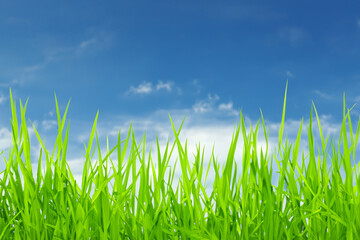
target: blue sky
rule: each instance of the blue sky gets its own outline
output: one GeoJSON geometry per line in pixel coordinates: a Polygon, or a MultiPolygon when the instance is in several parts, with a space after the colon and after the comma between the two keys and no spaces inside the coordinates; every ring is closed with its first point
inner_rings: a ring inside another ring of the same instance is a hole
{"type": "MultiPolygon", "coordinates": [[[[229,142],[241,108],[249,121],[255,124],[260,116],[259,111],[260,107],[269,126],[273,126],[274,140],[277,133],[276,127],[280,121],[286,80],[289,80],[286,118],[289,136],[296,132],[301,118],[308,119],[312,100],[316,105],[327,133],[337,133],[342,116],[342,93],[346,94],[347,108],[360,101],[360,2],[312,1],[291,2],[287,1],[266,2],[212,1],[35,1],[3,0],[0,5],[0,143],[6,148],[9,144],[10,119],[9,87],[11,87],[15,98],[25,100],[29,97],[27,116],[38,128],[44,138],[53,139],[56,134],[54,92],[56,92],[62,113],[71,97],[68,117],[71,121],[70,128],[71,153],[79,153],[90,132],[96,111],[100,110],[98,133],[104,143],[106,135],[114,138],[121,127],[125,132],[133,119],[139,137],[146,129],[153,140],[156,133],[164,139],[172,132],[168,112],[179,125],[185,114],[187,131],[183,136],[205,144],[215,142],[229,142]]],[[[355,107],[351,113],[355,120],[360,116],[359,108],[355,107]]]]}

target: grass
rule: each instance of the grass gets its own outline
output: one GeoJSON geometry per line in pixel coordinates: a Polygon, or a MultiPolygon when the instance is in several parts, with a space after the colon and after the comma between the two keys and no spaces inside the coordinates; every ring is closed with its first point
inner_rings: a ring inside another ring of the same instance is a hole
{"type": "Polygon", "coordinates": [[[283,144],[286,96],[286,89],[277,151],[270,155],[268,149],[268,137],[262,113],[261,118],[267,147],[258,154],[257,137],[260,121],[247,132],[242,115],[233,135],[227,158],[222,167],[212,153],[208,166],[204,167],[204,155],[199,146],[193,158],[188,157],[187,144],[181,145],[179,136],[184,120],[177,131],[169,115],[175,138],[171,147],[168,142],[162,156],[157,139],[157,161],[145,155],[145,137],[137,144],[131,126],[125,139],[121,139],[119,130],[117,145],[102,155],[96,131],[98,112],[95,118],[89,140],[87,144],[81,186],[77,184],[66,160],[66,152],[68,143],[69,123],[65,125],[69,103],[61,119],[56,98],[58,133],[52,155],[45,147],[34,125],[35,133],[42,147],[37,169],[32,169],[30,154],[30,141],[25,116],[27,101],[23,107],[21,100],[19,122],[10,88],[12,143],[8,158],[4,158],[6,168],[0,175],[0,239],[360,239],[359,175],[350,157],[354,159],[359,136],[360,118],[354,135],[349,108],[346,112],[344,96],[343,119],[337,149],[334,138],[330,145],[330,154],[326,150],[329,138],[324,138],[315,104],[311,109],[308,131],[308,155],[300,154],[300,143],[303,120],[301,122],[296,140],[291,144],[287,141],[283,144]],[[312,113],[314,109],[322,142],[316,155],[312,126],[312,113]],[[175,166],[169,166],[170,156],[176,146],[178,151],[178,163],[182,174],[178,182],[174,182],[175,166]],[[240,165],[233,159],[239,137],[243,137],[244,146],[240,165]],[[210,171],[215,175],[211,194],[207,194],[205,184],[210,171]],[[279,169],[277,186],[271,184],[274,159],[279,169]],[[91,160],[96,150],[99,158],[94,164],[91,160]],[[116,161],[110,158],[112,154],[117,155],[116,161]],[[128,146],[131,150],[125,158],[128,146]],[[342,178],[341,171],[346,172],[342,178]]]}

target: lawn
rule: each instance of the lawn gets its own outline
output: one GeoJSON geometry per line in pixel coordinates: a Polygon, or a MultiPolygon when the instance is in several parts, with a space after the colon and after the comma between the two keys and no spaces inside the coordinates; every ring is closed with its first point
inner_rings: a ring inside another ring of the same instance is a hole
{"type": "Polygon", "coordinates": [[[0,239],[360,239],[360,212],[358,188],[360,179],[355,162],[355,154],[359,136],[360,118],[356,127],[351,123],[350,110],[345,108],[345,96],[341,129],[337,140],[323,136],[320,120],[314,104],[311,109],[308,131],[308,155],[304,155],[304,149],[299,149],[303,122],[301,121],[296,139],[291,144],[286,138],[283,142],[286,101],[286,89],[277,149],[270,155],[268,148],[269,132],[266,128],[262,114],[256,125],[246,129],[241,111],[240,120],[233,134],[227,157],[219,162],[213,152],[208,165],[204,165],[204,154],[199,147],[195,153],[188,153],[186,144],[180,144],[179,135],[184,122],[177,129],[169,115],[175,139],[171,145],[168,141],[162,155],[157,141],[157,160],[145,155],[145,137],[137,145],[131,125],[125,138],[119,134],[117,144],[105,153],[101,153],[96,128],[98,114],[97,112],[85,151],[81,185],[76,182],[68,164],[66,154],[68,143],[69,123],[65,125],[69,102],[61,118],[56,97],[58,132],[53,152],[49,152],[45,147],[34,125],[35,133],[42,147],[37,169],[31,169],[34,160],[30,158],[30,141],[25,115],[27,104],[20,101],[20,116],[16,111],[16,103],[13,99],[10,88],[12,144],[8,157],[2,154],[6,167],[0,175],[0,239]],[[314,111],[321,139],[320,147],[315,144],[312,127],[314,111]],[[267,147],[258,153],[257,136],[260,127],[264,132],[267,147]],[[243,152],[240,167],[234,157],[239,137],[243,139],[243,152]],[[205,184],[210,172],[214,177],[211,194],[207,194],[205,184]],[[272,185],[273,163],[277,164],[279,171],[277,185],[272,185]],[[176,166],[170,166],[169,161],[175,147],[178,152],[176,166]],[[175,168],[181,169],[181,178],[174,183],[175,168]],[[96,150],[98,161],[92,161],[96,150]],[[116,155],[116,159],[111,158],[112,153],[116,155]]]}

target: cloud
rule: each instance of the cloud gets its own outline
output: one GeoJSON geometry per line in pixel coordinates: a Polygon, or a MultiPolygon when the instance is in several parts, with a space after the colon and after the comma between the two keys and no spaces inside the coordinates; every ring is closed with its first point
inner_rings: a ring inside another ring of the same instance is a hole
{"type": "Polygon", "coordinates": [[[292,72],[288,71],[287,70],[286,75],[287,77],[292,78],[294,77],[294,74],[292,72]]]}
{"type": "MultiPolygon", "coordinates": [[[[120,128],[123,141],[126,135],[130,124],[129,119],[133,120],[133,127],[137,144],[140,144],[140,141],[146,129],[146,146],[145,155],[148,160],[150,146],[152,146],[151,156],[155,162],[157,157],[156,136],[158,136],[161,153],[163,154],[168,138],[171,149],[174,139],[173,132],[167,113],[170,112],[171,118],[173,119],[175,128],[178,129],[184,117],[186,118],[179,137],[183,147],[185,147],[185,140],[187,140],[187,149],[190,162],[193,163],[197,145],[201,143],[201,151],[205,146],[204,157],[204,163],[206,167],[209,162],[213,145],[215,156],[221,165],[225,163],[233,134],[235,125],[239,123],[239,118],[234,116],[220,120],[223,114],[219,104],[219,109],[213,109],[217,114],[216,116],[209,112],[196,112],[191,109],[173,110],[159,110],[145,117],[127,116],[112,118],[105,124],[99,122],[98,129],[99,137],[111,136],[111,139],[116,139],[120,128]]],[[[320,122],[324,136],[335,135],[340,133],[341,123],[334,122],[331,115],[320,115],[320,122]]],[[[278,133],[280,126],[280,122],[265,121],[266,129],[268,129],[270,134],[268,137],[269,142],[268,149],[271,153],[277,148],[278,142],[278,133]]],[[[286,119],[284,128],[283,143],[285,144],[285,137],[292,143],[295,141],[300,125],[300,120],[286,119]]],[[[305,157],[308,153],[307,128],[310,119],[304,120],[300,144],[300,156],[303,150],[305,157]]],[[[265,140],[263,132],[262,124],[260,123],[257,140],[257,151],[259,155],[261,149],[265,152],[265,140]]],[[[242,135],[240,134],[235,153],[235,159],[241,168],[243,145],[242,135]]],[[[317,121],[313,121],[313,130],[315,146],[315,150],[317,153],[317,146],[321,144],[317,121]]],[[[248,134],[250,127],[250,123],[253,124],[253,130],[258,119],[250,119],[248,116],[244,115],[246,129],[248,134]]],[[[170,162],[170,166],[174,166],[175,161],[178,156],[178,152],[175,145],[170,162]]],[[[273,180],[276,184],[276,173],[278,169],[274,160],[273,173],[274,171],[273,180]]],[[[210,169],[209,178],[209,183],[214,178],[214,172],[210,169]]],[[[177,164],[176,175],[181,176],[181,170],[177,164]]],[[[217,96],[211,96],[207,98],[212,100],[217,99],[217,96]]],[[[227,105],[226,109],[230,109],[230,103],[222,105],[227,105]]],[[[329,148],[330,141],[327,146],[329,148]]]]}
{"type": "Polygon", "coordinates": [[[40,63],[36,64],[26,66],[18,67],[17,67],[13,69],[10,69],[10,74],[5,78],[9,79],[13,79],[12,80],[0,83],[0,88],[7,88],[17,86],[22,87],[27,84],[29,85],[33,82],[38,80],[37,77],[37,73],[46,66],[47,63],[40,63]]]}
{"type": "Polygon", "coordinates": [[[360,102],[360,96],[356,96],[353,101],[358,102],[360,102]]]}
{"type": "Polygon", "coordinates": [[[42,122],[42,126],[45,131],[46,131],[52,128],[58,124],[57,121],[53,120],[43,120],[42,122]]]}
{"type": "Polygon", "coordinates": [[[360,26],[360,19],[357,19],[357,24],[359,28],[360,26]]]}
{"type": "Polygon", "coordinates": [[[330,95],[326,93],[322,92],[318,90],[314,90],[314,93],[322,98],[327,99],[325,100],[329,100],[333,99],[333,96],[330,95]]]}
{"type": "Polygon", "coordinates": [[[203,88],[199,82],[199,80],[197,79],[193,79],[191,83],[190,84],[194,86],[196,90],[196,94],[200,94],[202,88],[203,88]]]}
{"type": "Polygon", "coordinates": [[[211,96],[211,94],[208,94],[207,98],[199,101],[196,101],[194,105],[193,103],[192,110],[196,113],[205,113],[212,112],[216,114],[216,112],[220,113],[222,116],[226,111],[228,114],[228,116],[238,116],[239,112],[233,109],[233,102],[224,103],[220,103],[217,107],[215,107],[216,103],[220,98],[217,94],[214,94],[214,96],[211,96]]]}
{"type": "Polygon", "coordinates": [[[212,97],[209,93],[207,99],[198,101],[192,106],[193,111],[196,112],[203,113],[208,112],[212,110],[213,110],[213,106],[216,101],[219,100],[219,96],[216,94],[212,97]]]}
{"type": "Polygon", "coordinates": [[[79,48],[82,49],[89,47],[89,46],[97,43],[99,41],[95,38],[91,38],[91,39],[86,40],[80,43],[79,48]]]}
{"type": "Polygon", "coordinates": [[[79,58],[83,56],[84,54],[88,53],[92,53],[96,52],[100,49],[107,45],[107,40],[105,39],[101,39],[100,35],[99,37],[93,37],[89,39],[82,41],[74,50],[70,50],[69,54],[68,52],[70,58],[79,58]]]}
{"type": "Polygon", "coordinates": [[[148,94],[152,92],[153,91],[152,84],[151,82],[145,82],[145,81],[143,82],[136,87],[132,86],[131,86],[129,91],[128,92],[128,93],[141,94],[148,94]]]}
{"type": "Polygon", "coordinates": [[[16,85],[21,87],[27,84],[28,85],[34,82],[35,81],[39,81],[38,75],[40,71],[46,68],[51,62],[55,60],[59,60],[57,56],[57,55],[48,54],[44,53],[42,61],[36,62],[21,66],[17,66],[12,69],[10,68],[9,70],[8,79],[13,79],[9,82],[4,83],[0,83],[0,87],[5,87],[7,88],[16,85]]]}
{"type": "Polygon", "coordinates": [[[54,46],[47,48],[43,50],[43,60],[35,64],[29,66],[23,67],[22,71],[23,73],[20,79],[24,79],[24,75],[34,74],[38,71],[45,68],[51,63],[55,61],[62,61],[67,60],[67,61],[75,59],[80,57],[86,52],[92,49],[96,49],[97,50],[104,46],[108,44],[110,38],[105,35],[100,35],[96,37],[81,41],[79,45],[75,43],[71,45],[67,46],[54,46]]]}
{"type": "Polygon", "coordinates": [[[231,110],[233,108],[233,104],[234,103],[230,102],[226,104],[224,104],[224,103],[219,105],[219,110],[231,110]]]}
{"type": "Polygon", "coordinates": [[[42,63],[38,63],[40,64],[36,64],[29,66],[25,67],[22,69],[26,72],[34,72],[39,70],[44,67],[44,64],[42,63]]]}
{"type": "MultiPolygon", "coordinates": [[[[138,87],[130,86],[130,89],[124,94],[127,95],[131,93],[136,94],[149,94],[155,91],[159,91],[163,89],[164,89],[169,92],[172,90],[172,85],[175,83],[167,81],[169,82],[158,81],[154,89],[153,87],[153,83],[144,81],[137,86],[138,87]]],[[[181,90],[182,89],[178,88],[178,94],[181,94],[181,90]]]]}
{"type": "Polygon", "coordinates": [[[4,96],[4,94],[0,92],[0,104],[6,103],[4,102],[8,99],[4,96]]]}
{"type": "Polygon", "coordinates": [[[166,89],[166,90],[170,92],[172,89],[171,85],[173,84],[170,82],[164,83],[161,81],[160,80],[156,86],[156,90],[166,89]]]}
{"type": "MultiPolygon", "coordinates": [[[[19,73],[16,78],[14,78],[10,81],[4,83],[0,83],[0,87],[9,89],[10,87],[12,88],[16,86],[21,87],[22,87],[27,84],[29,85],[31,83],[35,80],[36,80],[35,76],[36,72],[30,72],[26,73],[24,69],[19,69],[18,72],[19,73]]],[[[14,90],[13,91],[14,93],[14,90]]]]}
{"type": "Polygon", "coordinates": [[[11,133],[9,129],[4,127],[2,128],[0,128],[0,152],[5,149],[9,148],[11,146],[12,142],[11,133]]]}
{"type": "Polygon", "coordinates": [[[229,101],[231,102],[225,103],[223,103],[219,104],[218,109],[219,110],[223,112],[227,112],[229,116],[239,116],[240,114],[240,112],[234,109],[233,106],[233,102],[229,101]]]}
{"type": "MultiPolygon", "coordinates": [[[[158,136],[162,157],[164,152],[167,140],[169,139],[170,150],[174,140],[172,127],[168,115],[169,112],[177,130],[186,115],[186,120],[179,136],[182,146],[185,147],[185,141],[187,138],[188,154],[190,162],[193,163],[197,145],[201,143],[201,151],[205,146],[204,157],[204,163],[206,168],[210,160],[212,148],[214,145],[214,153],[221,166],[225,163],[233,134],[235,125],[239,123],[239,116],[229,116],[223,119],[224,111],[231,111],[233,108],[233,102],[222,103],[215,107],[215,103],[220,99],[218,95],[209,95],[202,101],[208,103],[213,111],[197,112],[190,108],[175,110],[158,110],[145,117],[119,115],[109,117],[98,122],[97,131],[102,151],[106,151],[103,143],[106,142],[106,136],[109,136],[109,147],[111,148],[115,146],[119,130],[121,127],[121,139],[124,140],[128,131],[129,125],[133,120],[133,127],[136,141],[139,145],[145,129],[146,131],[146,144],[145,153],[146,159],[148,159],[150,146],[152,146],[151,156],[155,164],[156,169],[157,157],[156,136],[158,136]]],[[[341,123],[335,123],[330,115],[320,115],[321,126],[325,137],[329,134],[336,134],[340,132],[341,123]]],[[[266,128],[270,130],[269,141],[269,151],[273,152],[278,143],[278,131],[280,127],[280,122],[275,122],[265,121],[266,128]]],[[[300,120],[285,119],[285,123],[283,143],[286,135],[291,142],[295,140],[300,124],[300,120]]],[[[70,157],[67,153],[69,166],[73,170],[78,182],[81,183],[81,173],[84,161],[82,157],[78,158],[70,157]]],[[[235,153],[235,159],[241,171],[242,161],[243,142],[242,135],[240,134],[235,153]]],[[[304,150],[305,157],[307,153],[307,136],[306,127],[309,121],[305,120],[303,124],[300,146],[300,153],[304,150]]],[[[263,133],[262,124],[260,124],[257,141],[257,152],[260,153],[261,148],[265,151],[265,142],[263,133]]],[[[86,132],[78,132],[75,136],[84,136],[78,139],[79,143],[87,142],[90,134],[91,124],[86,132]]],[[[8,136],[8,142],[12,141],[9,130],[0,129],[0,146],[9,145],[1,142],[4,134],[8,136]]],[[[315,144],[319,144],[319,135],[317,125],[317,121],[313,121],[313,131],[315,144]]],[[[244,114],[246,129],[248,133],[250,128],[250,123],[255,124],[258,119],[251,119],[244,114]]],[[[170,166],[174,166],[176,158],[178,158],[178,152],[175,145],[170,162],[170,166]]],[[[83,122],[73,122],[72,129],[79,129],[85,125],[83,122]]],[[[214,171],[210,169],[208,181],[210,190],[212,181],[214,177],[214,171]]],[[[82,144],[77,147],[71,143],[71,136],[69,139],[69,146],[83,152],[82,144]]],[[[276,184],[276,176],[277,168],[275,160],[273,172],[274,172],[273,180],[276,184]]],[[[181,172],[178,161],[175,173],[179,177],[181,172]]],[[[56,123],[50,121],[45,124],[43,120],[42,125],[52,125],[56,123]]],[[[38,155],[39,146],[33,148],[38,155]]],[[[127,155],[130,151],[131,141],[127,151],[127,155]]],[[[177,177],[173,180],[177,184],[177,177]]],[[[74,137],[74,132],[69,135],[74,137]]],[[[96,153],[93,162],[98,155],[96,153]]],[[[317,152],[317,145],[314,146],[317,152]]]]}

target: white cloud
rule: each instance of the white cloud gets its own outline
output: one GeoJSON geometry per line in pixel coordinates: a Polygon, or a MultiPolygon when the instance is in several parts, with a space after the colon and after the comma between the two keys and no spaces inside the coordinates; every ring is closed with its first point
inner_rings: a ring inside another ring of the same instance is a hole
{"type": "Polygon", "coordinates": [[[294,77],[294,74],[292,72],[288,71],[287,70],[286,75],[287,77],[292,78],[294,77]]]}
{"type": "Polygon", "coordinates": [[[218,110],[231,110],[233,108],[233,104],[234,103],[230,102],[226,104],[224,103],[220,104],[218,108],[220,109],[218,110]]]}
{"type": "Polygon", "coordinates": [[[6,103],[5,102],[7,99],[2,92],[1,94],[0,92],[0,104],[6,103]]]}
{"type": "Polygon", "coordinates": [[[199,80],[197,79],[193,79],[192,83],[191,81],[191,85],[192,85],[194,86],[196,90],[196,94],[200,94],[202,88],[203,88],[199,82],[199,80]]]}
{"type": "Polygon", "coordinates": [[[90,47],[96,45],[97,49],[105,45],[109,41],[105,36],[100,36],[97,38],[94,37],[87,40],[83,41],[79,44],[74,44],[71,46],[54,46],[48,49],[43,49],[43,60],[39,62],[22,68],[21,71],[17,71],[16,81],[21,84],[22,84],[31,80],[36,79],[36,73],[41,70],[47,67],[51,63],[55,61],[71,60],[75,58],[81,57],[84,52],[89,51],[90,47]]]}
{"type": "Polygon", "coordinates": [[[357,24],[360,28],[360,19],[357,19],[357,24]]]}
{"type": "Polygon", "coordinates": [[[199,102],[193,105],[193,110],[196,112],[207,112],[211,110],[211,107],[209,103],[203,102],[199,102]]]}
{"type": "Polygon", "coordinates": [[[171,86],[172,84],[173,83],[169,82],[164,83],[161,81],[160,80],[156,86],[156,90],[166,89],[166,90],[170,92],[172,88],[171,86]]]}
{"type": "Polygon", "coordinates": [[[207,98],[203,100],[197,101],[194,105],[193,103],[192,110],[196,113],[206,113],[211,112],[215,113],[219,111],[223,116],[223,112],[227,112],[229,116],[238,116],[239,114],[233,107],[233,102],[224,103],[218,104],[217,109],[214,107],[217,101],[221,98],[216,94],[213,96],[210,95],[212,94],[208,94],[207,98]]]}
{"type": "Polygon", "coordinates": [[[43,68],[44,67],[44,63],[38,63],[40,64],[36,64],[29,66],[25,67],[22,69],[26,72],[34,72],[39,70],[43,68]]]}
{"type": "Polygon", "coordinates": [[[94,44],[98,42],[99,41],[95,38],[91,38],[91,39],[86,40],[80,43],[79,48],[83,49],[89,47],[89,46],[94,44]]]}
{"type": "Polygon", "coordinates": [[[148,94],[152,92],[153,91],[152,84],[151,82],[144,82],[140,84],[137,87],[131,86],[129,91],[127,92],[138,94],[148,94]]]}
{"type": "Polygon", "coordinates": [[[322,98],[329,100],[333,99],[333,96],[330,95],[326,93],[322,92],[318,90],[314,90],[315,95],[316,94],[322,98]]]}
{"type": "MultiPolygon", "coordinates": [[[[193,163],[197,144],[201,143],[201,152],[205,145],[204,166],[206,168],[210,158],[213,145],[215,144],[214,151],[215,155],[221,166],[225,163],[230,145],[235,126],[239,121],[238,116],[232,116],[224,120],[218,120],[225,115],[222,111],[230,111],[233,107],[232,102],[221,104],[210,112],[197,112],[192,109],[174,110],[159,110],[145,117],[127,116],[113,116],[106,121],[103,120],[98,122],[97,130],[100,142],[104,141],[105,137],[109,135],[109,144],[111,149],[116,143],[119,129],[121,128],[121,138],[123,141],[127,134],[130,123],[133,119],[133,127],[137,144],[139,144],[145,129],[146,131],[146,146],[145,155],[147,160],[149,155],[150,145],[152,145],[152,158],[156,167],[157,159],[156,134],[159,138],[159,143],[162,155],[164,152],[166,144],[169,137],[170,152],[174,140],[174,136],[171,124],[168,115],[169,112],[175,124],[176,129],[178,129],[185,115],[186,119],[179,137],[182,145],[185,148],[185,138],[187,141],[189,162],[193,163]]],[[[321,126],[325,136],[329,134],[338,134],[340,130],[340,123],[335,123],[330,115],[320,115],[321,126]]],[[[270,129],[269,142],[269,151],[273,152],[278,143],[278,131],[280,126],[280,122],[273,122],[265,121],[266,129],[270,129]]],[[[284,144],[286,135],[290,141],[294,142],[301,122],[297,120],[286,119],[284,131],[283,142],[284,144]]],[[[74,172],[78,183],[81,183],[81,173],[84,161],[82,157],[78,158],[69,157],[68,163],[70,167],[74,172]]],[[[307,151],[307,136],[306,127],[309,121],[305,120],[303,124],[300,146],[300,154],[303,149],[306,157],[307,151]]],[[[235,159],[241,172],[241,165],[243,146],[243,140],[240,133],[235,154],[235,159]]],[[[260,124],[257,141],[257,152],[259,153],[261,148],[265,151],[265,142],[263,134],[262,124],[260,124]]],[[[315,143],[319,144],[319,135],[317,125],[317,121],[313,121],[313,131],[315,143]]],[[[244,115],[247,133],[250,128],[250,123],[256,124],[257,120],[251,119],[244,115]]],[[[175,161],[178,156],[176,145],[170,160],[170,166],[174,166],[175,161]]],[[[90,133],[88,128],[86,133],[77,134],[77,136],[83,136],[81,143],[88,140],[90,133]]],[[[219,96],[209,94],[206,100],[208,102],[219,100],[219,96]]],[[[214,175],[214,170],[210,169],[208,181],[210,188],[214,175]]],[[[274,184],[277,178],[276,174],[277,168],[276,161],[274,160],[273,178],[274,184]]],[[[181,170],[177,162],[176,176],[181,176],[181,170]]],[[[103,150],[104,145],[101,145],[102,153],[104,157],[103,150]]],[[[130,145],[126,153],[128,154],[130,150],[130,145]]],[[[73,129],[79,127],[72,125],[73,129]]],[[[177,178],[175,177],[174,182],[177,183],[177,178]]],[[[4,144],[0,141],[0,147],[4,144]]],[[[0,129],[0,139],[2,135],[0,129]]],[[[77,124],[84,125],[82,122],[77,124]]],[[[4,132],[10,136],[8,132],[4,132]]],[[[315,148],[317,152],[317,144],[315,148]]],[[[81,147],[79,151],[84,149],[81,147]]],[[[95,159],[97,155],[95,152],[95,159]]]]}
{"type": "Polygon", "coordinates": [[[88,39],[83,41],[77,46],[73,49],[69,49],[69,51],[65,54],[68,54],[68,57],[72,58],[77,57],[81,57],[84,53],[93,52],[98,50],[102,48],[105,44],[104,39],[101,39],[93,37],[93,38],[88,39]]]}
{"type": "Polygon", "coordinates": [[[213,110],[213,106],[216,101],[219,100],[219,97],[216,93],[213,97],[209,94],[208,93],[208,98],[204,100],[197,101],[192,107],[193,111],[196,112],[204,113],[213,110]]]}
{"type": "Polygon", "coordinates": [[[33,65],[22,66],[15,69],[11,75],[11,78],[13,78],[10,82],[2,84],[1,86],[4,87],[12,87],[16,85],[21,87],[25,85],[28,85],[35,81],[38,81],[37,75],[41,70],[45,68],[48,63],[47,59],[44,61],[39,63],[31,64],[33,65]]]}
{"type": "Polygon", "coordinates": [[[221,103],[218,107],[219,110],[225,112],[226,112],[230,115],[228,116],[238,116],[240,115],[239,111],[235,110],[233,107],[233,102],[229,101],[231,102],[225,103],[221,103]]]}
{"type": "Polygon", "coordinates": [[[360,96],[356,96],[354,99],[355,102],[360,102],[360,96]]]}
{"type": "Polygon", "coordinates": [[[57,126],[57,121],[53,120],[43,120],[42,122],[42,126],[45,131],[50,129],[54,127],[55,126],[57,126]]]}
{"type": "MultiPolygon", "coordinates": [[[[159,91],[163,89],[164,89],[169,92],[172,91],[172,87],[174,84],[173,82],[167,81],[169,82],[158,81],[158,82],[153,89],[153,83],[144,81],[136,87],[132,86],[130,88],[125,94],[126,95],[130,94],[128,93],[141,94],[149,94],[155,91],[159,91]]],[[[179,88],[177,88],[179,96],[181,93],[181,89],[179,88]]]]}
{"type": "Polygon", "coordinates": [[[0,128],[0,152],[5,149],[9,148],[11,146],[12,140],[11,136],[11,132],[8,128],[2,127],[4,128],[0,128]]]}
{"type": "MultiPolygon", "coordinates": [[[[178,129],[184,117],[186,118],[179,137],[183,147],[185,147],[185,140],[187,139],[188,156],[191,163],[195,160],[193,154],[196,154],[196,147],[200,141],[201,147],[201,152],[205,145],[204,163],[206,168],[209,161],[213,145],[215,144],[214,151],[215,155],[221,165],[225,163],[230,145],[235,126],[239,121],[238,116],[232,116],[225,120],[219,120],[223,114],[220,109],[215,109],[211,112],[195,112],[190,109],[184,109],[182,110],[173,110],[170,114],[174,122],[175,128],[178,129]],[[213,115],[214,111],[217,115],[213,115]]],[[[157,162],[156,134],[159,138],[159,143],[162,155],[169,138],[170,149],[174,140],[172,126],[165,110],[160,110],[144,118],[139,118],[128,116],[121,119],[114,119],[110,120],[116,124],[105,124],[111,128],[102,127],[105,126],[99,122],[99,133],[102,132],[102,137],[107,136],[112,136],[112,139],[116,138],[119,130],[121,128],[122,141],[126,137],[129,125],[129,119],[133,119],[133,127],[137,144],[140,144],[140,141],[146,129],[146,148],[145,155],[147,160],[151,144],[153,162],[157,162]],[[121,126],[118,125],[119,121],[123,123],[121,126]]],[[[341,123],[335,123],[330,115],[319,115],[324,136],[332,135],[336,137],[340,130],[341,123]]],[[[295,141],[300,125],[300,120],[286,119],[284,129],[283,142],[284,144],[286,136],[291,143],[295,141]]],[[[280,122],[273,122],[265,121],[266,128],[270,130],[268,150],[273,153],[278,144],[278,133],[280,126],[280,122]]],[[[307,132],[306,128],[310,120],[304,120],[300,145],[300,154],[304,151],[305,157],[308,153],[307,132]]],[[[243,140],[240,133],[235,154],[235,159],[241,169],[241,163],[243,147],[243,140]]],[[[265,152],[265,141],[263,132],[262,123],[260,124],[257,141],[258,145],[257,152],[260,153],[261,147],[265,152]]],[[[315,151],[317,151],[317,144],[320,144],[320,137],[317,125],[317,121],[313,120],[313,132],[315,143],[315,151]]],[[[257,120],[251,119],[246,116],[244,116],[247,133],[250,129],[250,123],[256,124],[257,120]]],[[[178,156],[178,152],[175,145],[170,162],[170,166],[174,166],[175,161],[178,156]]],[[[181,176],[181,170],[177,164],[176,176],[181,176]]],[[[209,183],[214,176],[214,173],[210,168],[209,179],[209,183]]],[[[276,162],[274,159],[273,172],[277,173],[277,167],[276,162]]],[[[272,180],[276,183],[276,174],[275,173],[272,180]]],[[[211,96],[207,99],[218,99],[211,96]]]]}

